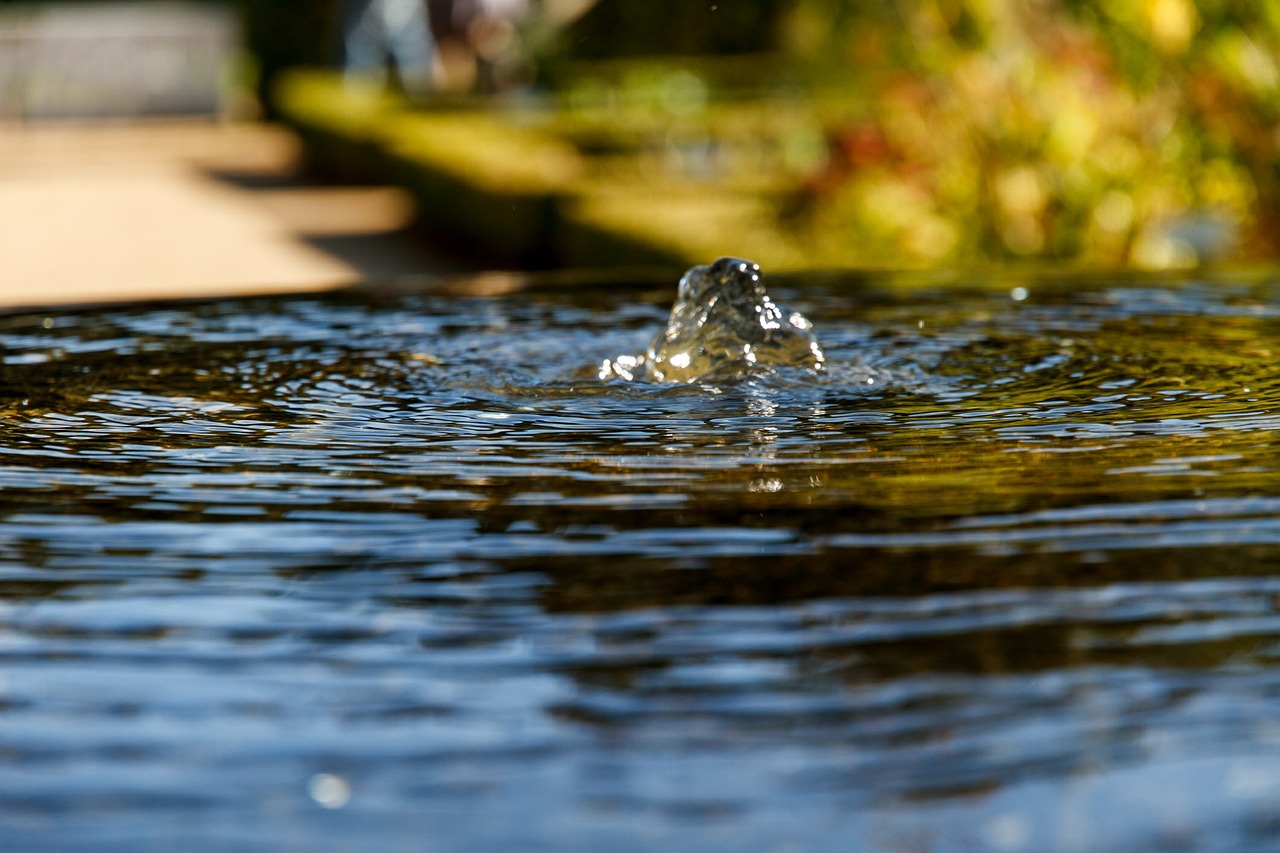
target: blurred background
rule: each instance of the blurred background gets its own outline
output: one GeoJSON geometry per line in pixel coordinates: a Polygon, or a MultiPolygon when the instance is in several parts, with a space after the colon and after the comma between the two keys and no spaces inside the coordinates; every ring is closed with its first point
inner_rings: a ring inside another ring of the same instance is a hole
{"type": "MultiPolygon", "coordinates": [[[[430,88],[386,113],[470,110],[492,113],[517,130],[554,138],[583,163],[553,194],[572,198],[573,216],[615,223],[637,220],[646,205],[662,207],[652,218],[707,232],[691,254],[720,240],[714,220],[763,256],[791,266],[925,266],[1017,261],[1153,268],[1271,261],[1277,253],[1280,182],[1280,4],[1253,0],[876,0],[429,0],[433,47],[430,88]]],[[[342,69],[344,12],[340,0],[240,0],[223,2],[0,2],[0,116],[12,121],[177,114],[292,121],[295,113],[279,85],[295,68],[342,69]]],[[[542,261],[561,264],[608,254],[550,252],[542,261]]],[[[410,88],[393,69],[385,81],[391,90],[410,88]]],[[[335,85],[331,95],[311,94],[335,101],[351,92],[335,85]]]]}

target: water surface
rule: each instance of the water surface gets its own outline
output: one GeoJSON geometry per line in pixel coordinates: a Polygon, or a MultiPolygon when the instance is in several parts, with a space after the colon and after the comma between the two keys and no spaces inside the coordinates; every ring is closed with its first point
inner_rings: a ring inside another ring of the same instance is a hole
{"type": "Polygon", "coordinates": [[[826,368],[718,384],[657,384],[596,378],[601,359],[641,350],[665,320],[675,282],[546,284],[496,298],[426,291],[12,314],[0,318],[0,838],[7,849],[542,850],[1243,850],[1280,848],[1280,495],[1274,435],[1280,424],[1280,284],[1270,278],[986,281],[974,275],[913,283],[875,276],[771,281],[770,292],[811,319],[826,353],[826,368]]]}

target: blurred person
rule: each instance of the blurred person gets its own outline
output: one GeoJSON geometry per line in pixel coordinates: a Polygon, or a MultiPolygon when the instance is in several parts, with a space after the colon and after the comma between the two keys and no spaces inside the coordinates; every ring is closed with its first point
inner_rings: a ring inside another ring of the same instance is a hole
{"type": "Polygon", "coordinates": [[[344,0],[343,25],[344,72],[350,80],[369,79],[385,80],[389,60],[393,62],[401,85],[409,96],[422,97],[431,89],[435,45],[424,0],[344,0]]]}
{"type": "Polygon", "coordinates": [[[437,48],[438,85],[448,90],[491,92],[523,87],[532,83],[536,75],[534,56],[539,43],[545,44],[553,34],[566,27],[596,5],[599,0],[427,0],[437,48]]]}
{"type": "Polygon", "coordinates": [[[519,29],[530,14],[529,0],[474,0],[472,15],[466,24],[467,39],[476,60],[478,76],[477,85],[482,90],[500,90],[531,81],[532,71],[522,74],[518,70],[525,62],[525,49],[519,29]]]}
{"type": "Polygon", "coordinates": [[[521,29],[544,10],[529,0],[431,0],[445,88],[461,91],[494,92],[526,85],[533,79],[532,60],[521,29]]]}

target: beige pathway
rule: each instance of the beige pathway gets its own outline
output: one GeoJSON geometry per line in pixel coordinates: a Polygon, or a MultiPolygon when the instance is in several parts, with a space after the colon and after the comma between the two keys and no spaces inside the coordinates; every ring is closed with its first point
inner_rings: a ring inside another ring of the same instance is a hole
{"type": "Polygon", "coordinates": [[[286,130],[264,125],[167,122],[118,125],[0,125],[0,307],[322,290],[369,279],[453,272],[457,266],[436,257],[403,232],[413,216],[411,201],[397,189],[382,187],[334,187],[309,184],[297,178],[298,143],[286,130]]]}

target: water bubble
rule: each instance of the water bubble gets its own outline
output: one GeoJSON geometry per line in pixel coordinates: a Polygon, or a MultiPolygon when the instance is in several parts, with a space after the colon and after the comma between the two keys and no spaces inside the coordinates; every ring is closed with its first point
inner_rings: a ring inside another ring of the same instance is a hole
{"type": "Polygon", "coordinates": [[[308,783],[308,793],[315,802],[324,808],[334,810],[343,808],[348,804],[351,798],[351,789],[349,783],[343,778],[337,775],[328,773],[320,773],[311,777],[308,783]]]}

